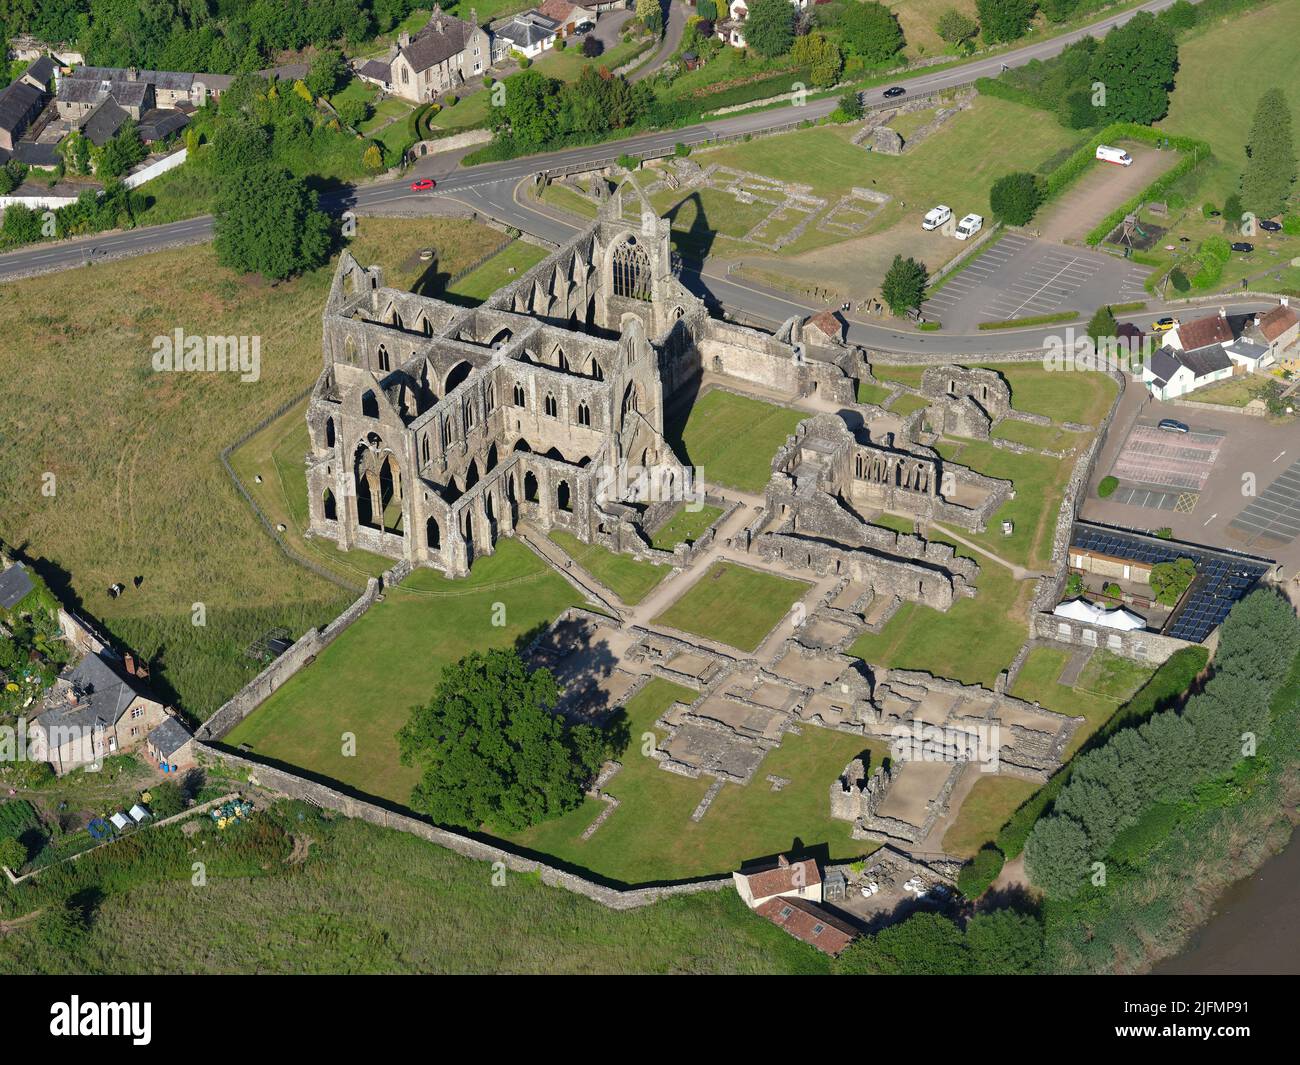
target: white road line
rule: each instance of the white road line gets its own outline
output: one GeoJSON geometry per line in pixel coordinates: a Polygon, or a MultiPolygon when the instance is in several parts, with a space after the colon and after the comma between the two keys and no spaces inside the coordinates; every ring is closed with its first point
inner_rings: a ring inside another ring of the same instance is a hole
{"type": "Polygon", "coordinates": [[[1046,288],[1048,284],[1052,283],[1052,279],[1049,279],[1049,281],[1045,282],[1043,286],[1040,287],[1045,288],[1046,288]]]}
{"type": "Polygon", "coordinates": [[[1215,514],[1211,515],[1209,519],[1208,519],[1203,523],[1203,527],[1208,525],[1212,521],[1218,517],[1217,511],[1215,514]]]}
{"type": "Polygon", "coordinates": [[[1287,453],[1285,449],[1283,451],[1279,452],[1277,456],[1271,461],[1275,462],[1281,458],[1287,453]]]}

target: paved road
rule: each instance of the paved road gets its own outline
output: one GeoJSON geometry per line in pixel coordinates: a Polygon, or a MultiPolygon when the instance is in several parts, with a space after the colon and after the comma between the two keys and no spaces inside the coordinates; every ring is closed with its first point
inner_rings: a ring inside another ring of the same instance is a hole
{"type": "MultiPolygon", "coordinates": [[[[669,149],[676,143],[698,144],[720,136],[765,130],[791,121],[793,109],[776,108],[679,129],[453,171],[440,176],[435,193],[412,193],[407,178],[375,182],[323,197],[322,205],[331,210],[410,209],[439,196],[451,196],[521,229],[554,240],[562,240],[564,228],[553,219],[526,208],[514,197],[517,184],[543,170],[613,158],[622,153],[646,153],[669,149]]],[[[179,222],[31,248],[0,256],[0,277],[65,269],[93,262],[209,240],[213,231],[210,215],[179,222]]],[[[996,75],[1003,66],[1016,66],[1057,55],[1069,44],[1088,35],[1099,36],[1131,18],[1138,10],[1160,11],[1175,0],[1151,0],[1142,6],[1101,20],[1085,28],[994,57],[900,80],[910,94],[935,92],[970,83],[977,77],[996,75]]],[[[1007,335],[992,333],[968,337],[900,332],[879,324],[851,322],[851,341],[903,351],[947,350],[981,354],[1009,349],[1007,335]]],[[[710,275],[707,270],[685,278],[727,308],[778,322],[792,314],[806,313],[808,306],[788,297],[710,275]]],[[[820,118],[830,113],[837,105],[835,98],[810,102],[798,109],[797,118],[820,118]]],[[[459,161],[433,158],[421,162],[415,172],[436,174],[459,161]]],[[[1015,334],[1015,345],[1034,346],[1046,332],[1015,334]]],[[[884,106],[881,87],[867,91],[867,106],[884,106]]]]}
{"type": "Polygon", "coordinates": [[[632,72],[628,79],[631,82],[637,82],[651,75],[663,66],[680,45],[684,33],[688,12],[685,0],[668,0],[668,16],[664,34],[659,49],[651,60],[644,66],[632,72]]]}

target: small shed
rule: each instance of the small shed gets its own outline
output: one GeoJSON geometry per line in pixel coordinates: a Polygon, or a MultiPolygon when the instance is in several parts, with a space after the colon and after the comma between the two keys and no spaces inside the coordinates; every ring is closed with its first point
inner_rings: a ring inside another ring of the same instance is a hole
{"type": "Polygon", "coordinates": [[[133,826],[134,822],[124,813],[120,811],[113,814],[109,819],[111,824],[118,832],[122,832],[133,826]]]}
{"type": "Polygon", "coordinates": [[[130,816],[136,824],[142,823],[146,820],[152,818],[150,812],[143,806],[139,804],[134,804],[128,812],[130,816]]]}
{"type": "Polygon", "coordinates": [[[177,718],[169,716],[149,733],[146,743],[149,756],[165,772],[176,772],[185,767],[193,764],[193,738],[190,732],[177,718]]]}
{"type": "Polygon", "coordinates": [[[841,870],[835,869],[827,872],[823,882],[823,896],[825,901],[842,901],[847,895],[847,878],[841,870]]]}

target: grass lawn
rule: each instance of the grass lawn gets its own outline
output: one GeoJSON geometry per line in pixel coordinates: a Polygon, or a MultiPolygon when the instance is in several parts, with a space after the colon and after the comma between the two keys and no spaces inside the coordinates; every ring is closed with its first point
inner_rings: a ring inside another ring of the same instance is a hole
{"type": "Polygon", "coordinates": [[[1034,453],[1017,454],[983,442],[942,439],[935,446],[944,459],[964,465],[988,476],[1013,480],[1016,494],[991,516],[983,533],[955,530],[963,537],[981,545],[999,557],[1028,568],[1044,568],[1049,565],[1053,534],[1063,493],[1074,463],[1072,454],[1060,459],[1034,453]],[[1003,536],[1000,523],[1006,519],[1014,523],[1013,535],[1003,536]]]}
{"type": "Polygon", "coordinates": [[[448,287],[444,297],[452,302],[478,304],[525,272],[546,257],[547,253],[543,248],[523,240],[513,240],[481,265],[448,287]]]}
{"type": "Polygon", "coordinates": [[[450,107],[445,106],[428,122],[431,126],[446,129],[461,129],[486,123],[490,105],[490,90],[481,90],[462,98],[450,107]]]}
{"type": "Polygon", "coordinates": [[[788,578],[728,562],[714,562],[704,574],[678,599],[656,618],[657,622],[750,652],[757,649],[765,637],[811,587],[807,582],[788,578]]]}
{"type": "Polygon", "coordinates": [[[431,697],[443,667],[472,651],[511,644],[555,618],[563,609],[581,602],[573,588],[519,542],[505,538],[498,543],[495,554],[475,560],[470,577],[454,582],[429,569],[417,570],[320,653],[315,663],[292,678],[224,739],[228,745],[248,744],[256,756],[288,763],[402,805],[408,801],[418,770],[399,765],[396,735],[413,706],[431,697]],[[356,756],[343,756],[340,736],[346,731],[356,735],[356,756]],[[492,625],[493,604],[505,603],[507,624],[499,628],[492,625]]]}
{"type": "Polygon", "coordinates": [[[1031,651],[1018,675],[1011,694],[1064,714],[1084,716],[1086,721],[1076,732],[1067,753],[1072,754],[1127,701],[1150,678],[1154,669],[1104,650],[1095,651],[1072,689],[1057,681],[1071,654],[1065,648],[1042,646],[1031,651]]]}
{"type": "Polygon", "coordinates": [[[664,550],[672,550],[680,543],[692,544],[723,514],[722,508],[703,503],[698,510],[690,510],[684,502],[678,506],[673,515],[655,534],[652,539],[652,546],[664,550]]]}
{"type": "Polygon", "coordinates": [[[557,182],[551,182],[541,193],[542,202],[552,207],[570,212],[581,217],[594,219],[599,211],[596,202],[588,196],[582,194],[568,186],[557,182]]]}
{"type": "Polygon", "coordinates": [[[370,576],[378,576],[394,564],[393,559],[359,549],[341,551],[330,541],[302,536],[308,526],[308,505],[304,458],[310,450],[310,440],[305,419],[307,403],[304,399],[252,437],[232,453],[230,461],[242,483],[273,525],[285,524],[286,531],[282,534],[294,550],[327,568],[361,590],[370,576]]]}
{"type": "Polygon", "coordinates": [[[925,398],[908,393],[902,393],[887,407],[890,411],[903,417],[928,406],[928,402],[925,398]]]}
{"type": "Polygon", "coordinates": [[[991,688],[999,672],[1009,666],[1028,634],[1027,610],[1032,597],[1033,581],[1016,582],[1009,570],[981,556],[976,597],[959,599],[946,613],[914,603],[903,603],[880,632],[863,634],[850,647],[847,652],[877,666],[928,671],[936,675],[991,688]]]}
{"type": "Polygon", "coordinates": [[[914,534],[916,529],[916,519],[907,516],[891,514],[886,512],[879,512],[871,518],[870,524],[890,529],[897,532],[908,534],[914,534]]]}
{"type": "Polygon", "coordinates": [[[986,843],[992,841],[1008,818],[1031,796],[1042,786],[1039,782],[1007,776],[987,774],[980,777],[973,786],[953,823],[944,834],[942,845],[945,852],[961,857],[971,857],[986,843]]]}
{"type": "Polygon", "coordinates": [[[858,403],[880,405],[884,403],[893,390],[887,387],[862,381],[858,381],[856,397],[858,403]]]}
{"type": "Polygon", "coordinates": [[[665,424],[665,434],[683,464],[694,466],[704,482],[760,493],[770,478],[771,462],[777,451],[807,414],[716,388],[706,391],[691,407],[688,419],[682,424],[680,411],[665,424]]]}
{"type": "MultiPolygon", "coordinates": [[[[175,828],[152,830],[127,850],[110,846],[65,867],[71,878],[62,891],[96,899],[96,918],[75,941],[57,952],[45,948],[37,922],[19,923],[0,938],[0,972],[18,974],[108,971],[119,973],[610,973],[828,973],[829,958],[748,911],[734,890],[707,892],[621,913],[542,882],[534,875],[509,872],[497,887],[490,867],[403,833],[319,811],[302,804],[285,803],[257,811],[254,824],[201,836],[209,873],[204,906],[196,907],[190,879],[191,843],[175,828]],[[292,850],[291,833],[312,839],[304,862],[286,862],[292,850]],[[254,861],[240,854],[253,846],[254,861]]],[[[38,879],[6,893],[5,920],[23,916],[63,899],[38,879]]]]}
{"type": "Polygon", "coordinates": [[[1240,407],[1244,407],[1255,397],[1253,392],[1266,383],[1267,379],[1261,375],[1242,374],[1188,393],[1185,397],[1188,401],[1240,407]]]}
{"type": "MultiPolygon", "coordinates": [[[[1006,379],[1011,389],[1011,402],[1014,409],[1028,413],[1043,414],[1058,422],[1067,421],[1095,425],[1104,417],[1116,393],[1115,383],[1105,374],[1050,371],[1040,365],[1007,363],[977,363],[979,367],[996,371],[1006,379]]],[[[872,363],[872,372],[878,378],[910,385],[919,388],[925,367],[914,365],[892,365],[872,363]]]]}
{"type": "MultiPolygon", "coordinates": [[[[6,382],[0,408],[0,538],[30,555],[66,604],[95,618],[109,635],[151,661],[154,680],[164,697],[203,718],[258,671],[243,649],[271,628],[283,626],[296,634],[332,618],[353,595],[287,559],[234,488],[219,459],[221,450],[312,384],[321,367],[320,317],[333,266],[275,286],[218,267],[212,247],[199,245],[6,284],[0,307],[0,374],[6,382]],[[260,336],[260,379],[243,383],[232,373],[157,373],[151,368],[152,339],[180,328],[189,334],[260,336]],[[206,627],[191,623],[195,603],[206,605],[206,627]],[[55,495],[38,491],[46,471],[55,475],[55,495]],[[105,590],[120,580],[128,593],[111,600],[105,590]],[[73,350],[93,350],[94,358],[69,358],[73,350]]],[[[383,264],[395,285],[419,275],[418,248],[438,246],[441,268],[453,272],[474,260],[486,229],[462,219],[365,219],[351,248],[362,262],[383,264]]],[[[290,449],[282,454],[286,470],[296,462],[290,449]]]]}
{"type": "Polygon", "coordinates": [[[671,571],[670,567],[644,562],[625,555],[615,553],[598,544],[586,544],[563,530],[553,530],[548,537],[564,550],[578,564],[618,596],[625,604],[633,605],[639,602],[671,571]]]}
{"type": "Polygon", "coordinates": [[[1083,442],[1082,435],[1075,431],[1066,430],[1055,425],[1043,426],[1004,418],[991,432],[991,437],[1020,443],[1033,448],[1044,450],[1068,450],[1083,442]]]}
{"type": "Polygon", "coordinates": [[[580,835],[606,806],[589,798],[579,810],[511,837],[511,841],[625,884],[686,878],[729,871],[754,858],[790,849],[796,838],[808,847],[825,846],[831,860],[853,859],[875,850],[878,845],[851,839],[851,824],[830,819],[826,794],[849,761],[869,748],[873,765],[888,754],[886,743],[819,728],[805,728],[802,735],[783,737],[780,748],[770,753],[748,786],[725,785],[701,821],[693,822],[689,817],[712,783],[712,778],[689,779],[660,769],[658,760],[641,754],[640,737],[649,732],[663,739],[653,722],[675,701],[693,702],[698,693],[656,677],[627,703],[628,727],[634,742],[620,759],[624,766],[605,789],[621,803],[604,824],[585,842],[580,835]],[[792,782],[774,793],[762,778],[772,773],[792,782]]]}

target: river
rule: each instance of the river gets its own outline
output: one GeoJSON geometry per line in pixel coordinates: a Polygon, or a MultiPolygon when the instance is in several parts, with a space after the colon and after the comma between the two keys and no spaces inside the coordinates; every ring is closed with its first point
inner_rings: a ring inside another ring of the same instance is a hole
{"type": "Polygon", "coordinates": [[[1157,975],[1300,974],[1300,832],[1296,832],[1284,851],[1268,860],[1256,873],[1228,888],[1216,902],[1213,918],[1193,936],[1184,952],[1161,963],[1152,970],[1157,975]]]}

